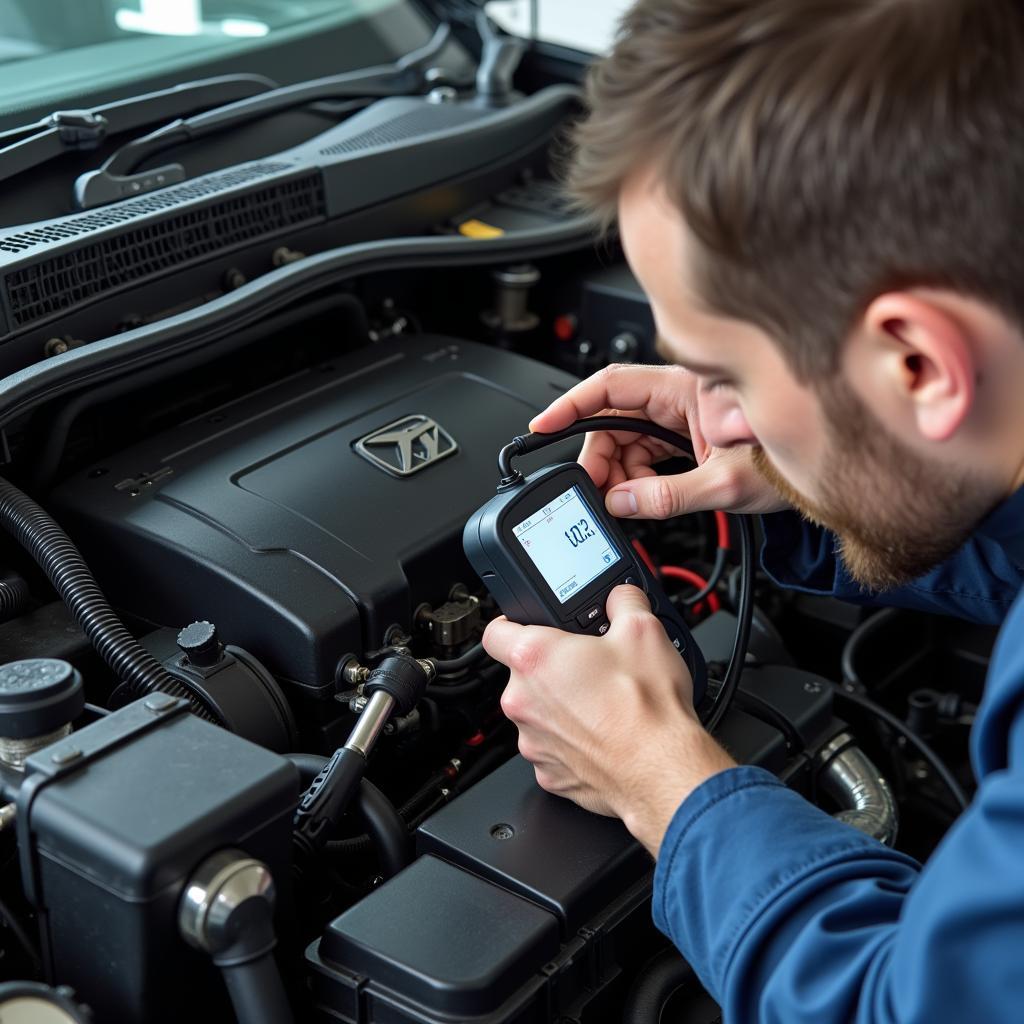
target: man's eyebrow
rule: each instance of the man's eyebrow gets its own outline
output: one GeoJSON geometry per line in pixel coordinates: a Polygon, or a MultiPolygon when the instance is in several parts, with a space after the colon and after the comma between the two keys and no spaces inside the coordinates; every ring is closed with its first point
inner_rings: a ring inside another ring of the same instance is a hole
{"type": "Polygon", "coordinates": [[[704,376],[711,376],[722,375],[726,372],[721,366],[681,357],[677,359],[678,364],[687,370],[697,375],[704,376]]]}
{"type": "Polygon", "coordinates": [[[706,376],[728,375],[727,371],[722,366],[688,358],[678,352],[674,345],[669,344],[663,335],[658,333],[656,348],[668,356],[672,362],[697,375],[706,376]]]}

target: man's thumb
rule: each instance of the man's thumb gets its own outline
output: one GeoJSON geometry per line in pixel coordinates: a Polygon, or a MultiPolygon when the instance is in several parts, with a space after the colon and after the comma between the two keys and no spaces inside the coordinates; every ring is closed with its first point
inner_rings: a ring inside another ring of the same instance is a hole
{"type": "Polygon", "coordinates": [[[655,476],[639,478],[611,489],[606,495],[606,508],[614,515],[621,518],[655,519],[660,520],[710,507],[700,502],[703,479],[702,466],[688,473],[669,476],[655,476]]]}
{"type": "Polygon", "coordinates": [[[613,588],[608,597],[606,604],[606,615],[613,622],[619,617],[630,612],[651,612],[651,605],[644,591],[637,586],[629,585],[620,585],[613,588]]]}

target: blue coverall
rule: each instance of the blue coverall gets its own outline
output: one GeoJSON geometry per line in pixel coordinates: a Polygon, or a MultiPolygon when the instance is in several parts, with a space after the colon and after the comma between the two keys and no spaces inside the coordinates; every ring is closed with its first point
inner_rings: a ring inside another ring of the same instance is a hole
{"type": "MultiPolygon", "coordinates": [[[[923,1024],[1024,1024],[1024,596],[1024,488],[998,507],[953,558],[912,584],[884,596],[886,604],[950,614],[985,623],[1003,622],[971,738],[971,761],[979,786],[970,808],[955,823],[924,867],[829,817],[761,769],[744,765],[718,774],[696,789],[676,811],[658,855],[653,908],[656,925],[672,939],[723,1008],[726,1024],[830,1024],[836,1022],[923,1024]]],[[[866,597],[837,564],[831,536],[788,513],[765,517],[764,567],[781,584],[861,602],[866,597]]]]}

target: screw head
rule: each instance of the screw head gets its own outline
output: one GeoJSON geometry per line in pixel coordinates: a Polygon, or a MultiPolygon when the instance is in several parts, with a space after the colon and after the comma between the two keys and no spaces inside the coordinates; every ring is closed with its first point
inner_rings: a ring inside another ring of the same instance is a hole
{"type": "Polygon", "coordinates": [[[495,839],[502,841],[510,840],[515,836],[515,829],[510,824],[504,823],[498,823],[491,828],[490,835],[495,839]]]}
{"type": "Polygon", "coordinates": [[[49,357],[65,353],[70,349],[68,343],[64,338],[54,337],[47,340],[44,346],[44,355],[49,357]]]}

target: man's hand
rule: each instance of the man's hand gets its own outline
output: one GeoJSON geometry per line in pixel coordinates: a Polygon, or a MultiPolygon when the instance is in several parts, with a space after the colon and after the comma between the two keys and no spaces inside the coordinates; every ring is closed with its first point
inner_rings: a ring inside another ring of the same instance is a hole
{"type": "Polygon", "coordinates": [[[512,674],[501,701],[504,712],[519,728],[519,750],[535,767],[537,779],[542,788],[570,798],[589,810],[620,817],[633,834],[655,855],[672,816],[683,799],[706,778],[735,764],[699,725],[692,704],[692,681],[682,658],[673,646],[641,590],[630,585],[614,588],[606,604],[611,627],[603,637],[581,636],[546,627],[517,625],[502,617],[490,623],[483,637],[487,653],[510,668],[512,674]]]}
{"type": "Polygon", "coordinates": [[[578,419],[595,415],[621,415],[647,419],[690,437],[698,463],[697,469],[673,476],[658,476],[653,465],[677,452],[659,440],[625,431],[599,431],[587,435],[580,461],[598,487],[605,489],[607,509],[615,516],[660,519],[709,509],[756,514],[777,511],[788,506],[753,466],[750,447],[714,448],[707,444],[700,427],[697,377],[678,366],[611,365],[571,389],[530,422],[531,431],[547,434],[564,428],[578,419]]]}

